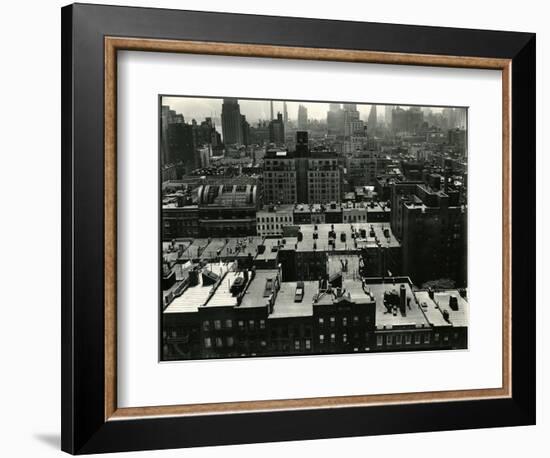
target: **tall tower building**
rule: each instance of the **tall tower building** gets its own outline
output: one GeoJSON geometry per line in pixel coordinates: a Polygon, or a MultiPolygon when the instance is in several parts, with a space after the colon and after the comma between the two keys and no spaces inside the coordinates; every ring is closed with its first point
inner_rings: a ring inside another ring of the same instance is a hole
{"type": "Polygon", "coordinates": [[[368,118],[367,125],[369,129],[370,133],[371,132],[376,129],[377,125],[377,106],[372,104],[368,118]]]}
{"type": "Polygon", "coordinates": [[[287,105],[286,100],[283,105],[283,121],[285,125],[286,127],[288,123],[288,116],[287,105]]]}
{"type": "Polygon", "coordinates": [[[270,104],[270,121],[274,119],[274,111],[273,106],[273,102],[271,99],[270,104]]]}
{"type": "Polygon", "coordinates": [[[394,106],[390,105],[386,105],[385,108],[385,112],[384,114],[386,126],[388,126],[388,127],[392,126],[392,113],[394,106]]]}
{"type": "Polygon", "coordinates": [[[308,114],[307,109],[304,105],[299,105],[298,110],[298,121],[297,126],[299,130],[307,130],[308,118],[308,114]]]}
{"type": "Polygon", "coordinates": [[[231,144],[243,144],[243,133],[242,118],[240,112],[240,107],[237,99],[231,98],[227,98],[223,101],[221,118],[222,124],[222,132],[224,144],[228,145],[231,144]]]}
{"type": "Polygon", "coordinates": [[[272,120],[269,124],[269,139],[271,143],[275,143],[277,145],[284,145],[285,139],[285,131],[283,119],[281,113],[277,113],[277,118],[272,120]]]}

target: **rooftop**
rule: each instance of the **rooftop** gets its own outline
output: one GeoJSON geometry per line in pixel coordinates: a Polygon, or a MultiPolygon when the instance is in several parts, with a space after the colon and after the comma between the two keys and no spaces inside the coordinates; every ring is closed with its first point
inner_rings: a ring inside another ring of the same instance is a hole
{"type": "Polygon", "coordinates": [[[209,308],[216,307],[229,307],[237,305],[237,296],[232,294],[231,287],[238,278],[243,278],[244,276],[243,272],[239,271],[229,271],[223,278],[215,292],[205,306],[209,308]]]}
{"type": "Polygon", "coordinates": [[[181,295],[174,298],[174,299],[163,312],[165,313],[183,313],[196,312],[200,306],[204,305],[213,290],[214,285],[204,285],[203,282],[202,271],[209,270],[223,277],[230,267],[230,264],[220,264],[208,264],[202,268],[198,276],[198,284],[195,286],[191,286],[185,289],[181,295]]]}
{"type": "Polygon", "coordinates": [[[204,248],[210,243],[209,239],[196,238],[193,241],[184,252],[180,258],[184,260],[194,259],[198,259],[201,255],[204,248]]]}
{"type": "Polygon", "coordinates": [[[217,238],[211,240],[202,252],[200,256],[201,260],[213,259],[217,258],[226,244],[226,240],[217,238]]]}
{"type": "Polygon", "coordinates": [[[390,282],[388,283],[375,283],[367,285],[368,290],[373,295],[376,302],[376,329],[389,329],[403,327],[410,327],[419,328],[430,326],[424,314],[416,302],[409,283],[390,282]],[[396,315],[388,311],[384,303],[384,292],[394,292],[399,295],[401,285],[405,285],[406,300],[410,306],[406,306],[406,313],[402,314],[398,307],[396,315]]]}
{"type": "Polygon", "coordinates": [[[220,256],[223,258],[240,258],[247,257],[250,253],[254,258],[257,253],[257,247],[263,242],[263,237],[251,236],[250,237],[234,238],[229,238],[227,243],[222,250],[220,256]]]}
{"type": "Polygon", "coordinates": [[[263,307],[267,306],[270,295],[266,289],[266,285],[269,281],[274,282],[280,272],[275,269],[267,270],[256,270],[254,277],[251,281],[243,297],[239,308],[250,308],[263,307]]]}
{"type": "Polygon", "coordinates": [[[318,292],[318,281],[304,281],[304,294],[302,300],[299,302],[295,302],[295,295],[298,282],[286,282],[282,283],[277,295],[273,311],[269,316],[270,319],[309,316],[313,316],[313,298],[318,292]]]}
{"type": "Polygon", "coordinates": [[[389,223],[373,223],[355,223],[321,224],[315,225],[311,224],[299,226],[300,232],[302,232],[303,238],[298,244],[297,251],[313,251],[315,245],[315,250],[320,251],[353,251],[362,248],[376,247],[379,242],[382,247],[392,248],[401,246],[391,231],[389,223]],[[334,230],[336,238],[329,238],[329,232],[334,230]],[[317,239],[312,238],[314,233],[318,235],[317,239]],[[388,238],[383,232],[387,229],[388,238]]]}
{"type": "Polygon", "coordinates": [[[283,239],[279,238],[266,238],[263,242],[265,249],[262,253],[258,253],[255,259],[258,261],[268,262],[277,258],[278,250],[278,244],[283,239]]]}

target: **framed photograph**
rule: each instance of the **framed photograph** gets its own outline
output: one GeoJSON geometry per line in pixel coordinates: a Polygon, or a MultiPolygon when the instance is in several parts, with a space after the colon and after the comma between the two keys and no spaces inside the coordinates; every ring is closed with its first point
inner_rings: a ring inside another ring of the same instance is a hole
{"type": "Polygon", "coordinates": [[[77,454],[535,424],[535,126],[535,34],[525,33],[76,4],[62,8],[62,449],[77,454]]]}

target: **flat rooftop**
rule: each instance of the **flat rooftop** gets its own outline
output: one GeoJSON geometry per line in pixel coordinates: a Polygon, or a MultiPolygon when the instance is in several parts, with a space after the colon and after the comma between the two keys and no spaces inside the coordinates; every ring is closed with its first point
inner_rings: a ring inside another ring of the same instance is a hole
{"type": "Polygon", "coordinates": [[[251,254],[253,258],[256,257],[257,251],[257,247],[263,242],[263,237],[251,236],[250,237],[234,238],[229,238],[229,240],[222,250],[221,255],[222,258],[244,258],[248,257],[248,254],[251,254]]]}
{"type": "Polygon", "coordinates": [[[304,294],[301,302],[294,302],[297,282],[285,282],[281,284],[274,306],[273,313],[269,315],[269,319],[274,319],[311,316],[313,315],[313,298],[318,292],[318,281],[304,281],[304,294]]]}
{"type": "MultiPolygon", "coordinates": [[[[355,279],[344,279],[342,284],[343,292],[343,299],[346,299],[357,304],[366,304],[374,302],[369,295],[367,295],[363,289],[361,280],[355,279]]],[[[324,293],[320,296],[314,306],[332,305],[338,300],[333,293],[334,289],[332,293],[324,293]]]]}
{"type": "Polygon", "coordinates": [[[209,301],[204,306],[208,308],[217,307],[237,306],[237,296],[235,296],[231,293],[230,289],[233,284],[237,278],[243,278],[244,276],[243,272],[228,271],[223,278],[218,287],[214,293],[209,301]]]}
{"type": "Polygon", "coordinates": [[[202,252],[200,258],[201,260],[205,260],[214,259],[218,257],[218,253],[221,253],[222,249],[226,246],[226,239],[217,238],[213,238],[210,242],[202,252]]]}
{"type": "Polygon", "coordinates": [[[184,313],[197,312],[199,308],[204,305],[215,285],[203,285],[202,271],[209,270],[223,277],[228,271],[231,265],[229,264],[218,263],[220,264],[208,264],[202,268],[198,276],[198,285],[188,287],[183,293],[172,301],[164,311],[164,313],[184,313]]]}
{"type": "Polygon", "coordinates": [[[447,310],[449,313],[449,320],[453,325],[455,327],[467,327],[469,319],[469,304],[460,294],[457,290],[447,290],[447,291],[434,292],[434,300],[439,306],[441,310],[447,310]],[[450,296],[457,297],[458,310],[452,310],[449,305],[450,296]]]}
{"type": "Polygon", "coordinates": [[[208,239],[195,238],[190,246],[184,252],[180,259],[187,260],[197,259],[200,258],[199,250],[202,254],[202,250],[210,243],[208,239]]]}
{"type": "Polygon", "coordinates": [[[327,223],[314,225],[314,224],[299,225],[299,228],[303,235],[302,241],[298,243],[298,247],[297,251],[313,251],[314,243],[317,251],[354,251],[361,248],[376,247],[378,242],[384,247],[392,248],[401,246],[399,242],[392,233],[389,223],[374,222],[370,223],[345,223],[329,224],[327,223]],[[329,233],[333,227],[336,234],[334,241],[334,248],[329,243],[329,233]],[[384,229],[389,230],[389,237],[384,236],[384,229]],[[318,233],[318,239],[313,239],[313,233],[318,233]],[[371,227],[374,232],[374,236],[371,236],[371,227]],[[365,237],[360,236],[363,230],[365,237]],[[355,232],[356,238],[351,237],[355,232]],[[342,234],[344,234],[344,240],[342,240],[342,234]]]}
{"type": "Polygon", "coordinates": [[[268,269],[264,270],[256,270],[255,277],[250,283],[243,297],[239,308],[248,308],[265,307],[268,303],[269,297],[264,297],[264,292],[266,288],[266,283],[270,281],[274,282],[279,272],[275,269],[268,269]]]}
{"type": "Polygon", "coordinates": [[[409,284],[396,282],[396,284],[390,283],[382,283],[368,284],[367,287],[374,296],[376,303],[376,329],[389,329],[403,327],[411,327],[418,328],[429,327],[429,324],[424,314],[415,300],[413,293],[409,284]],[[402,314],[398,307],[396,316],[387,310],[384,304],[384,293],[394,291],[399,294],[401,284],[405,284],[406,296],[409,301],[410,307],[406,307],[406,313],[402,314]]]}
{"type": "Polygon", "coordinates": [[[266,238],[263,242],[265,249],[263,253],[258,253],[255,259],[258,261],[268,262],[276,259],[278,254],[278,249],[272,250],[278,247],[279,242],[282,238],[266,238]]]}

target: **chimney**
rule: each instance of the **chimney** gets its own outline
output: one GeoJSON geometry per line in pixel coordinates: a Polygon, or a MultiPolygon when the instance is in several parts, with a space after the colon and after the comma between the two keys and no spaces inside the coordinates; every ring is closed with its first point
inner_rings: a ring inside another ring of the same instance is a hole
{"type": "Polygon", "coordinates": [[[400,310],[403,315],[406,315],[406,288],[404,284],[401,284],[400,287],[400,310]]]}

